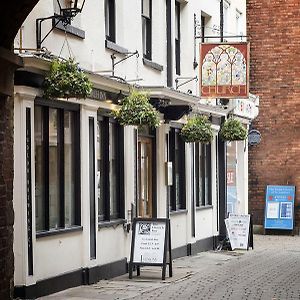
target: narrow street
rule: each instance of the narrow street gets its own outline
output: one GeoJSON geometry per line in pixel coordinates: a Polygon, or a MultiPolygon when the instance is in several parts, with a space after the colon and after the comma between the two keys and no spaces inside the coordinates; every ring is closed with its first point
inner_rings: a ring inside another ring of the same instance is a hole
{"type": "Polygon", "coordinates": [[[39,298],[45,300],[63,300],[68,299],[72,300],[103,299],[113,299],[117,300],[134,299],[196,299],[200,300],[219,299],[241,300],[248,299],[277,300],[300,299],[300,236],[268,236],[256,235],[254,239],[254,249],[247,252],[240,251],[224,252],[202,252],[197,255],[174,260],[173,278],[167,278],[165,282],[160,280],[160,268],[142,268],[140,278],[134,277],[132,281],[128,279],[128,274],[109,280],[103,280],[91,286],[84,286],[78,287],[45,297],[39,298]]]}

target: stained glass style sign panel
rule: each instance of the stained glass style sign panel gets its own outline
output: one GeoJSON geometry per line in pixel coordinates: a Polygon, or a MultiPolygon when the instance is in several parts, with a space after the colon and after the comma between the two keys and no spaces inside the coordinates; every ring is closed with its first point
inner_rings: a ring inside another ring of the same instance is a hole
{"type": "Polygon", "coordinates": [[[226,98],[230,99],[235,98],[248,98],[249,94],[249,43],[211,44],[200,44],[200,82],[201,98],[226,98]]]}

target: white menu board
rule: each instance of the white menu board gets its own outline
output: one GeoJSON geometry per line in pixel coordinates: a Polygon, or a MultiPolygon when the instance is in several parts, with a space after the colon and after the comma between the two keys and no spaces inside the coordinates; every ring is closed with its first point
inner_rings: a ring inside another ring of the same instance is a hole
{"type": "Polygon", "coordinates": [[[229,218],[225,220],[225,222],[227,230],[231,245],[232,250],[237,249],[242,249],[247,250],[248,246],[249,231],[250,219],[250,215],[229,214],[229,218]]]}
{"type": "Polygon", "coordinates": [[[166,226],[166,222],[152,221],[137,221],[135,226],[134,248],[133,259],[133,263],[159,264],[163,264],[164,252],[165,244],[166,226]]]}

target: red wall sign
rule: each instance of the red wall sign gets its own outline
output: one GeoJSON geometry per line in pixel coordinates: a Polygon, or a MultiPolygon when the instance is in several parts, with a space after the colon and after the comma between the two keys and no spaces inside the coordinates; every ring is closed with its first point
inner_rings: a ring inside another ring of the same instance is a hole
{"type": "Polygon", "coordinates": [[[249,43],[234,43],[226,44],[228,43],[209,44],[205,43],[200,45],[200,82],[201,98],[226,98],[230,99],[237,98],[249,98],[249,43]]]}

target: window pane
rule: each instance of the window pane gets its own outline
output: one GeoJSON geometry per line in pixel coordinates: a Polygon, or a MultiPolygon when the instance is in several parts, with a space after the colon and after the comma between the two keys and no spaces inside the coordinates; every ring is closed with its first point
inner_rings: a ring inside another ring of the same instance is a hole
{"type": "Polygon", "coordinates": [[[105,0],[105,30],[106,36],[109,36],[110,32],[110,26],[109,28],[110,23],[109,16],[110,16],[109,11],[109,0],[105,0]]]}
{"type": "Polygon", "coordinates": [[[104,220],[104,211],[105,207],[104,200],[104,174],[103,153],[103,122],[98,120],[97,125],[97,176],[98,196],[98,216],[99,220],[104,220]]]}
{"type": "Polygon", "coordinates": [[[109,150],[110,156],[109,163],[109,167],[110,189],[110,215],[115,218],[118,217],[118,195],[117,190],[118,192],[117,179],[117,147],[116,143],[117,137],[117,130],[116,126],[118,126],[114,123],[109,123],[109,150]]]}
{"type": "Polygon", "coordinates": [[[207,144],[209,145],[205,145],[205,149],[206,155],[205,159],[206,163],[205,170],[205,204],[207,205],[211,205],[211,144],[207,144]]]}
{"type": "Polygon", "coordinates": [[[201,172],[200,175],[200,193],[201,199],[200,201],[202,206],[206,205],[205,204],[205,190],[206,192],[205,183],[205,158],[206,160],[205,153],[205,145],[201,144],[201,150],[200,167],[201,172]]]}
{"type": "Polygon", "coordinates": [[[146,17],[150,18],[150,0],[142,0],[142,15],[146,17]]]}
{"type": "Polygon", "coordinates": [[[176,2],[175,9],[175,39],[178,40],[179,38],[179,24],[180,20],[179,22],[180,14],[179,16],[180,12],[180,8],[179,3],[176,2]]]}
{"type": "Polygon", "coordinates": [[[35,119],[34,123],[35,151],[35,199],[36,221],[36,231],[45,230],[45,211],[44,178],[43,169],[44,171],[44,151],[43,128],[43,122],[42,107],[38,106],[35,106],[35,112],[34,110],[35,119]]]}
{"type": "Polygon", "coordinates": [[[59,192],[59,167],[58,162],[59,154],[58,156],[59,151],[58,134],[58,110],[54,109],[49,109],[49,219],[50,217],[49,224],[49,228],[59,228],[60,226],[59,220],[60,212],[59,201],[60,197],[59,192]]]}
{"type": "Polygon", "coordinates": [[[75,165],[74,167],[75,161],[75,145],[74,140],[75,142],[74,133],[75,135],[74,128],[74,116],[72,112],[65,111],[64,114],[64,178],[65,208],[65,226],[67,227],[75,225],[75,165]]]}
{"type": "Polygon", "coordinates": [[[147,22],[146,24],[147,20],[144,18],[142,18],[142,38],[143,50],[143,54],[146,55],[147,53],[147,41],[146,43],[147,39],[147,22]]]}

